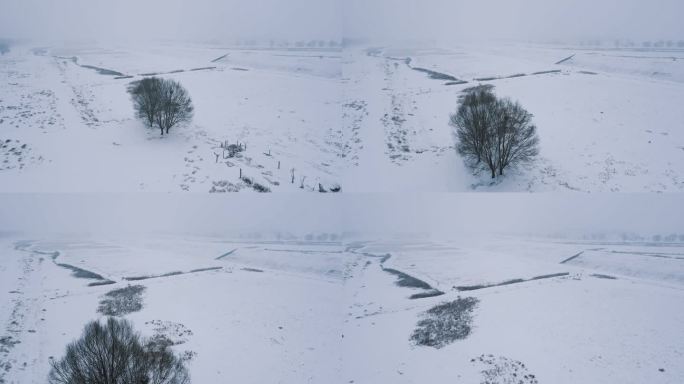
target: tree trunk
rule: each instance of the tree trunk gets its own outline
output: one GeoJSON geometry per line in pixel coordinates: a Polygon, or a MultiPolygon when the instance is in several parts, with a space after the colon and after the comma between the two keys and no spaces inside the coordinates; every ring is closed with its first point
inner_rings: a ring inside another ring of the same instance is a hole
{"type": "Polygon", "coordinates": [[[164,134],[164,129],[162,128],[160,128],[161,132],[162,137],[164,134]]]}
{"type": "Polygon", "coordinates": [[[494,179],[495,179],[496,175],[495,170],[494,168],[490,168],[491,172],[491,178],[494,179]]]}

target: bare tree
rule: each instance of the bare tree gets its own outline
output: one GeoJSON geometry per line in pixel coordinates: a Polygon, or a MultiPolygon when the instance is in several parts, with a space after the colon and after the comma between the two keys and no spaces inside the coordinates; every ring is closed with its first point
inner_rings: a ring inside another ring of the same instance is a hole
{"type": "Polygon", "coordinates": [[[495,163],[500,175],[503,175],[504,169],[511,165],[532,160],[539,153],[538,146],[539,141],[536,131],[536,127],[532,122],[532,114],[525,110],[520,104],[509,99],[503,99],[498,102],[499,119],[497,120],[495,140],[495,163]]]}
{"type": "Polygon", "coordinates": [[[456,135],[458,139],[457,150],[465,159],[467,164],[474,169],[485,167],[490,171],[492,178],[503,175],[506,168],[515,164],[532,160],[538,153],[538,138],[536,132],[536,127],[532,122],[532,115],[523,108],[520,104],[509,99],[498,99],[489,88],[477,87],[468,92],[456,114],[452,115],[450,122],[456,129],[456,135]]]}
{"type": "Polygon", "coordinates": [[[169,350],[167,345],[149,342],[143,344],[129,322],[123,319],[108,318],[105,324],[95,321],[87,324],[81,338],[67,346],[66,354],[60,361],[52,361],[52,367],[47,380],[51,384],[186,384],[191,382],[182,360],[178,358],[169,350]]]}
{"type": "Polygon", "coordinates": [[[128,91],[132,98],[137,117],[145,121],[150,128],[155,124],[157,115],[161,107],[162,99],[161,95],[162,83],[162,79],[154,77],[150,77],[137,81],[132,82],[128,87],[128,91]]]}
{"type": "Polygon", "coordinates": [[[451,115],[450,124],[456,128],[456,133],[458,140],[457,150],[466,160],[471,166],[475,167],[479,166],[483,159],[483,154],[489,138],[489,132],[490,127],[494,126],[496,118],[496,104],[497,100],[490,87],[476,87],[468,90],[456,114],[451,115]]]}
{"type": "Polygon", "coordinates": [[[163,79],[161,92],[162,96],[162,101],[161,108],[157,116],[157,124],[163,135],[164,131],[168,134],[170,128],[180,123],[189,121],[192,119],[194,108],[190,97],[186,89],[179,83],[173,80],[163,79]]]}
{"type": "Polygon", "coordinates": [[[169,129],[180,123],[189,121],[192,119],[194,108],[190,97],[186,89],[176,81],[169,79],[164,79],[153,77],[133,82],[129,86],[128,91],[131,95],[136,113],[138,117],[146,122],[149,127],[157,125],[162,135],[169,133],[169,129]]]}

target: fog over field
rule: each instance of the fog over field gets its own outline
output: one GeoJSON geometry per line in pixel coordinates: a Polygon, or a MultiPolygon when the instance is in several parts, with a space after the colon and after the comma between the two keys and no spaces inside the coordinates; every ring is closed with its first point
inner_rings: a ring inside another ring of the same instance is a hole
{"type": "Polygon", "coordinates": [[[15,38],[81,39],[139,39],[214,40],[237,38],[330,39],[344,37],[400,40],[435,39],[443,41],[493,38],[545,41],[555,39],[680,39],[684,31],[681,21],[684,6],[678,0],[660,0],[654,3],[637,0],[580,0],[560,3],[541,0],[506,1],[502,0],[467,1],[461,0],[376,0],[372,1],[302,0],[287,1],[271,0],[241,1],[199,0],[190,2],[181,0],[149,0],[145,1],[123,0],[114,3],[97,0],[66,0],[57,2],[40,0],[2,0],[0,19],[0,36],[15,38]]]}
{"type": "Polygon", "coordinates": [[[258,38],[265,39],[283,38],[288,39],[335,39],[341,36],[340,11],[343,7],[341,2],[334,0],[296,0],[287,2],[276,0],[236,1],[206,0],[193,1],[175,0],[148,0],[144,1],[122,0],[114,3],[100,0],[67,0],[58,2],[41,0],[2,0],[0,19],[0,36],[15,38],[27,38],[57,40],[92,40],[125,41],[168,39],[180,41],[233,40],[237,38],[252,39],[258,38]]]}
{"type": "Polygon", "coordinates": [[[679,39],[684,33],[684,28],[681,23],[681,15],[684,10],[684,5],[678,0],[664,0],[653,3],[637,0],[621,1],[617,0],[552,2],[541,0],[526,0],[512,1],[498,0],[468,1],[432,0],[424,1],[402,0],[380,0],[369,2],[361,0],[350,0],[345,7],[345,32],[352,36],[365,36],[394,40],[422,38],[443,41],[458,41],[494,39],[544,41],[554,40],[607,39],[679,39]]]}
{"type": "Polygon", "coordinates": [[[216,197],[162,195],[142,196],[131,194],[104,196],[96,195],[14,195],[5,196],[6,203],[0,207],[0,231],[16,231],[30,233],[109,233],[113,234],[160,233],[201,235],[205,234],[232,235],[261,231],[267,237],[279,232],[302,236],[315,232],[350,233],[355,235],[392,236],[403,233],[423,235],[430,234],[436,238],[448,239],[471,235],[527,235],[550,236],[565,234],[571,238],[600,234],[637,233],[645,236],[675,232],[684,227],[684,208],[679,195],[603,195],[593,196],[544,194],[540,195],[506,194],[499,196],[464,194],[410,195],[411,204],[406,203],[406,196],[400,194],[388,195],[361,194],[303,199],[287,195],[275,195],[267,199],[247,195],[236,196],[228,201],[216,197]]]}

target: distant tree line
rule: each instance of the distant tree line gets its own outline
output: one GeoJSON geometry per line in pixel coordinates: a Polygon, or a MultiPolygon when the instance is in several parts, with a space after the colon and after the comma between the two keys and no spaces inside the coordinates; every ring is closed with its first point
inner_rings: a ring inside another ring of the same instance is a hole
{"type": "Polygon", "coordinates": [[[233,43],[237,46],[252,47],[267,46],[270,48],[287,48],[291,47],[302,48],[337,48],[343,45],[341,42],[333,39],[329,40],[318,39],[310,40],[302,40],[292,41],[281,39],[271,39],[267,41],[261,41],[254,39],[238,39],[233,43]]]}
{"type": "MultiPolygon", "coordinates": [[[[662,40],[636,42],[632,40],[618,39],[613,41],[613,46],[616,48],[637,48],[639,47],[648,49],[653,48],[671,48],[669,49],[677,48],[681,49],[684,48],[684,40],[662,40]]],[[[585,40],[578,43],[582,46],[588,46],[601,47],[603,46],[608,42],[600,40],[585,40]]]]}

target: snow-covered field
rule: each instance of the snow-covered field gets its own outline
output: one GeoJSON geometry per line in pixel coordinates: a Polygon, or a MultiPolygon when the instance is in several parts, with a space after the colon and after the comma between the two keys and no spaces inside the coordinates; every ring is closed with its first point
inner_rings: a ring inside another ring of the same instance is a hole
{"type": "Polygon", "coordinates": [[[517,191],[670,192],[684,190],[684,112],[678,102],[684,99],[684,52],[675,50],[591,50],[567,47],[508,44],[422,49],[396,47],[331,49],[252,49],[197,45],[160,44],[153,47],[117,46],[52,46],[17,45],[0,58],[0,191],[100,192],[107,191],[213,192],[254,191],[240,176],[274,191],[325,191],[340,185],[342,191],[517,191]],[[496,93],[517,100],[536,117],[542,150],[536,162],[510,171],[506,177],[492,185],[487,175],[472,175],[455,152],[449,115],[455,111],[463,89],[480,84],[492,84],[496,93]],[[197,110],[191,125],[177,128],[164,138],[135,119],[126,88],[130,81],[152,74],[173,78],[188,88],[197,110]],[[220,144],[245,143],[247,147],[240,157],[226,158],[220,144]]]}
{"type": "Polygon", "coordinates": [[[3,83],[0,106],[0,131],[4,140],[10,140],[1,154],[7,161],[0,177],[3,191],[96,191],[172,191],[223,192],[251,188],[239,179],[241,174],[273,190],[295,190],[302,184],[309,190],[321,183],[327,189],[336,183],[336,148],[331,138],[339,120],[339,51],[251,51],[161,46],[156,48],[120,49],[66,48],[45,50],[18,48],[0,59],[3,83]],[[136,119],[125,87],[132,81],[154,73],[174,78],[189,90],[196,108],[194,120],[190,126],[179,128],[162,139],[157,130],[148,130],[136,119]],[[247,148],[240,158],[231,158],[219,147],[226,143],[246,143],[247,148]],[[107,69],[107,74],[85,66],[107,69]]]}
{"type": "MultiPolygon", "coordinates": [[[[457,191],[470,190],[509,191],[672,192],[684,189],[684,111],[677,106],[684,97],[684,54],[680,51],[659,52],[639,51],[590,51],[553,46],[533,46],[514,44],[497,46],[469,46],[447,49],[378,48],[346,54],[345,79],[360,102],[369,107],[364,130],[376,132],[377,148],[383,143],[385,156],[369,149],[367,156],[375,166],[383,160],[394,163],[373,174],[368,183],[375,179],[379,188],[420,190],[457,191]],[[481,84],[491,84],[497,94],[517,100],[532,113],[539,132],[541,153],[537,161],[513,171],[503,180],[492,184],[486,175],[474,177],[462,165],[454,149],[454,139],[448,124],[449,115],[456,111],[462,90],[481,84]],[[556,64],[573,55],[572,59],[556,64]]],[[[360,168],[359,174],[370,174],[360,168]]]]}
{"type": "Polygon", "coordinates": [[[187,358],[193,382],[290,383],[676,383],[684,382],[684,309],[684,244],[594,242],[494,236],[451,241],[379,239],[375,241],[281,241],[231,240],[215,237],[28,236],[7,234],[0,238],[0,322],[0,383],[44,383],[51,358],[61,357],[65,345],[79,335],[84,324],[103,315],[97,310],[106,293],[130,285],[142,285],[141,309],[125,315],[145,336],[163,335],[175,342],[174,350],[187,358]],[[441,348],[416,345],[410,338],[426,311],[434,306],[460,298],[474,302],[468,335],[441,348]]]}

